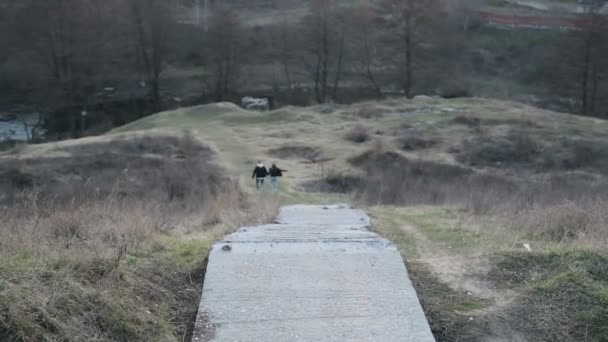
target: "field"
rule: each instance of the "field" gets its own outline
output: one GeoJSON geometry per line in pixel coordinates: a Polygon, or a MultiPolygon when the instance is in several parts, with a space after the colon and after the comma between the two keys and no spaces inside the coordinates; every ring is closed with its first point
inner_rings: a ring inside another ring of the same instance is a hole
{"type": "Polygon", "coordinates": [[[23,146],[0,155],[3,165],[16,164],[0,171],[11,176],[10,188],[15,198],[3,198],[3,235],[0,274],[0,337],[17,340],[69,340],[73,336],[95,340],[180,340],[187,337],[202,280],[203,261],[212,241],[243,223],[251,224],[271,219],[278,205],[289,203],[326,203],[348,201],[371,212],[376,230],[401,248],[437,341],[604,341],[608,319],[608,276],[606,190],[608,185],[606,121],[546,111],[516,103],[478,98],[440,99],[423,97],[412,100],[398,98],[357,104],[283,108],[265,113],[247,112],[228,102],[162,112],[122,127],[104,136],[50,144],[23,146]],[[250,175],[257,159],[287,169],[279,196],[256,193],[250,175]],[[50,209],[35,197],[57,194],[50,209]],[[24,215],[11,215],[21,209],[24,215]],[[86,198],[79,202],[69,198],[86,198]]]}

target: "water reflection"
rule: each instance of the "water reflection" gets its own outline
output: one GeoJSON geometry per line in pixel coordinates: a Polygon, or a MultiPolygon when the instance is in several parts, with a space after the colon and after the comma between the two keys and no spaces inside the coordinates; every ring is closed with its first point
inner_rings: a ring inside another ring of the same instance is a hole
{"type": "Polygon", "coordinates": [[[27,114],[23,114],[15,117],[10,117],[7,115],[3,116],[0,121],[0,141],[10,140],[21,141],[27,141],[32,135],[32,131],[39,121],[40,117],[40,113],[31,113],[27,114]]]}

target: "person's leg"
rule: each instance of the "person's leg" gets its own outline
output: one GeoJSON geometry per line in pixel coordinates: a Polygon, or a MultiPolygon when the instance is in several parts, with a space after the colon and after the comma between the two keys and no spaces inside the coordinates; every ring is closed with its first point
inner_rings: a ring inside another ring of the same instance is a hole
{"type": "Polygon", "coordinates": [[[260,178],[256,178],[256,188],[259,192],[260,188],[261,183],[260,178]]]}
{"type": "Polygon", "coordinates": [[[259,190],[262,191],[264,190],[264,178],[259,178],[260,185],[259,190]]]}
{"type": "Polygon", "coordinates": [[[272,191],[275,192],[278,190],[278,177],[272,177],[270,178],[272,191]]]}

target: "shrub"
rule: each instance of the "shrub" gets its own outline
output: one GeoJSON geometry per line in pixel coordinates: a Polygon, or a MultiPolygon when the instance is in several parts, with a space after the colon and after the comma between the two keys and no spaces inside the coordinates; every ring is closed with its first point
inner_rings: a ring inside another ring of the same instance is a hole
{"type": "Polygon", "coordinates": [[[470,127],[475,128],[479,127],[481,125],[481,121],[480,118],[472,116],[466,115],[460,115],[455,117],[452,121],[452,122],[470,127]]]}
{"type": "Polygon", "coordinates": [[[23,192],[0,209],[0,340],[55,341],[161,341],[190,340],[198,306],[209,243],[245,222],[267,222],[269,212],[274,216],[277,203],[272,198],[255,205],[256,215],[248,214],[236,182],[222,175],[226,172],[215,164],[213,152],[189,136],[170,138],[159,136],[157,141],[153,139],[114,140],[103,143],[57,145],[63,155],[71,151],[71,158],[49,156],[38,159],[31,158],[18,168],[39,174],[37,188],[23,192]],[[165,178],[178,195],[170,201],[163,183],[165,178]],[[56,189],[63,200],[49,201],[49,191],[56,189]],[[111,188],[117,179],[123,186],[111,188]],[[99,158],[103,163],[94,164],[94,158],[99,158]],[[185,235],[196,229],[196,235],[185,235]],[[96,172],[104,177],[94,177],[96,172]]]}
{"type": "Polygon", "coordinates": [[[316,147],[301,145],[288,145],[272,149],[268,151],[269,155],[279,158],[284,159],[303,159],[311,161],[315,161],[320,157],[322,152],[320,148],[316,147]]]}
{"type": "Polygon", "coordinates": [[[505,137],[477,137],[464,142],[462,151],[457,157],[458,160],[468,165],[485,166],[493,166],[505,164],[531,164],[541,151],[541,146],[527,134],[521,131],[510,131],[505,137]]]}
{"type": "Polygon", "coordinates": [[[177,200],[193,200],[202,201],[217,194],[230,181],[228,177],[217,171],[219,167],[213,163],[213,151],[189,135],[178,136],[166,135],[141,135],[133,137],[119,136],[109,140],[85,140],[78,144],[57,143],[55,150],[59,153],[42,158],[32,158],[20,160],[12,156],[0,157],[0,193],[5,193],[3,203],[9,205],[25,191],[36,190],[44,198],[67,203],[77,196],[105,198],[115,192],[134,199],[161,196],[170,201],[177,200]]]}
{"type": "Polygon", "coordinates": [[[398,144],[402,150],[411,151],[430,148],[439,144],[439,139],[435,138],[427,138],[419,137],[409,133],[407,133],[402,135],[402,136],[398,138],[398,144]]]}
{"type": "Polygon", "coordinates": [[[480,175],[469,169],[458,166],[419,160],[411,160],[395,152],[387,152],[372,150],[348,160],[351,164],[362,169],[364,173],[363,181],[356,191],[358,197],[371,204],[454,204],[469,205],[475,191],[486,188],[493,188],[502,193],[512,192],[514,187],[510,182],[492,176],[480,175]]]}
{"type": "Polygon", "coordinates": [[[368,129],[360,125],[353,127],[346,135],[345,138],[349,141],[351,141],[357,143],[362,143],[367,141],[370,139],[370,135],[368,129]]]}
{"type": "Polygon", "coordinates": [[[332,172],[330,172],[324,179],[312,181],[304,184],[304,188],[309,191],[323,192],[336,193],[350,193],[355,191],[360,188],[363,181],[358,177],[350,175],[332,172]]]}
{"type": "Polygon", "coordinates": [[[465,86],[459,85],[450,85],[443,88],[439,91],[439,95],[444,98],[454,98],[471,97],[472,95],[469,89],[468,90],[465,86]]]}
{"type": "Polygon", "coordinates": [[[555,145],[550,147],[543,155],[540,161],[541,166],[546,169],[560,169],[573,170],[585,168],[595,168],[602,172],[604,172],[608,159],[608,143],[599,140],[573,139],[564,138],[555,145]]]}
{"type": "Polygon", "coordinates": [[[370,104],[363,104],[355,112],[357,116],[366,119],[378,118],[383,116],[385,114],[390,112],[391,111],[381,108],[374,106],[376,105],[370,104]]]}
{"type": "Polygon", "coordinates": [[[516,286],[524,285],[526,289],[525,295],[509,308],[506,313],[515,319],[519,330],[535,340],[563,341],[567,340],[576,341],[603,341],[608,332],[608,310],[608,299],[605,287],[608,271],[608,256],[602,252],[567,250],[556,250],[547,252],[514,252],[501,255],[496,266],[490,275],[498,284],[510,283],[516,286]]]}

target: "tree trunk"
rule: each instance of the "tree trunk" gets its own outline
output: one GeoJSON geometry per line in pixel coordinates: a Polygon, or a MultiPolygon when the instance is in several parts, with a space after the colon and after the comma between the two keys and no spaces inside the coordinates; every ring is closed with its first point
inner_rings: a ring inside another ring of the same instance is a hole
{"type": "Polygon", "coordinates": [[[405,70],[404,91],[407,98],[412,98],[413,67],[412,58],[413,58],[412,27],[412,15],[411,0],[407,0],[407,6],[405,16],[405,42],[405,70]]]}
{"type": "Polygon", "coordinates": [[[342,25],[341,33],[340,44],[338,52],[336,70],[333,87],[333,93],[332,95],[335,100],[337,98],[337,94],[341,80],[343,63],[344,56],[345,38],[345,29],[342,25]]]}
{"type": "Polygon", "coordinates": [[[592,43],[589,35],[585,41],[584,53],[583,60],[581,80],[581,92],[580,96],[581,102],[581,115],[588,115],[589,105],[588,101],[589,99],[589,85],[591,62],[591,47],[592,43]]]}
{"type": "Polygon", "coordinates": [[[322,37],[321,68],[321,75],[320,84],[321,88],[320,97],[320,102],[325,103],[327,99],[328,78],[329,58],[329,36],[327,18],[324,18],[323,25],[322,37]]]}
{"type": "Polygon", "coordinates": [[[365,72],[366,77],[371,84],[378,97],[382,97],[382,92],[380,87],[376,80],[375,76],[372,70],[372,54],[370,45],[369,30],[366,26],[363,33],[365,38],[363,40],[365,72]]]}

